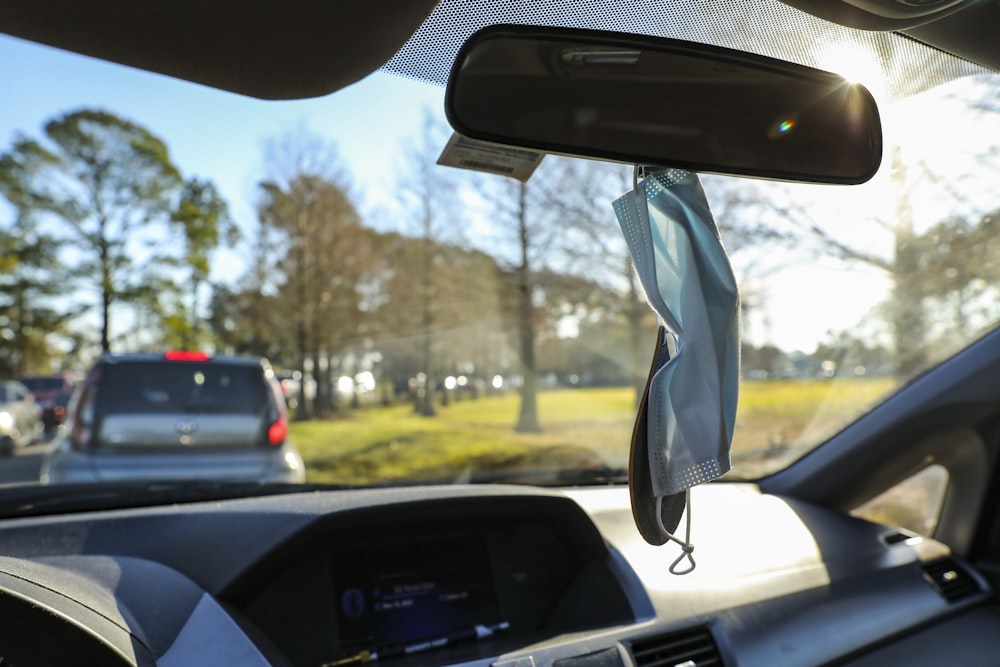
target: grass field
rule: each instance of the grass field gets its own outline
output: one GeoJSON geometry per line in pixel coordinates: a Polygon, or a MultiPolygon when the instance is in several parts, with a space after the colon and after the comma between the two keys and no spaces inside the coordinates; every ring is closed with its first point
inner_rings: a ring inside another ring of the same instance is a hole
{"type": "MultiPolygon", "coordinates": [[[[543,432],[535,435],[513,432],[520,399],[514,394],[454,402],[438,409],[438,416],[431,418],[417,416],[409,405],[364,408],[331,420],[292,423],[290,436],[304,456],[309,482],[363,484],[401,479],[461,479],[485,470],[503,474],[528,469],[590,468],[604,464],[619,468],[626,465],[634,413],[634,392],[628,388],[547,390],[539,395],[539,413],[543,432]]],[[[859,378],[846,380],[746,381],[742,384],[733,454],[781,451],[799,441],[815,442],[871,405],[893,388],[892,380],[859,378]]],[[[752,474],[760,474],[763,464],[759,460],[752,474]]]]}
{"type": "Polygon", "coordinates": [[[772,448],[784,448],[799,442],[818,442],[827,437],[874,405],[895,387],[895,381],[889,378],[852,378],[833,381],[818,380],[744,381],[741,386],[736,432],[733,447],[734,452],[772,448]]]}

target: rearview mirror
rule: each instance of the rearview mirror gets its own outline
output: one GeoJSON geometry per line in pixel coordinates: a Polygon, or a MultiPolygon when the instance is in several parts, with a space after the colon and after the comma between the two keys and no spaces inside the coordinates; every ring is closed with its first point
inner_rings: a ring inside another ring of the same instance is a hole
{"type": "Polygon", "coordinates": [[[690,170],[809,182],[856,184],[870,180],[880,165],[882,138],[878,110],[872,96],[864,87],[827,72],[752,54],[696,43],[585,30],[540,28],[524,26],[491,26],[471,36],[458,54],[446,91],[446,113],[456,131],[471,138],[551,152],[637,164],[678,167],[690,170]]]}

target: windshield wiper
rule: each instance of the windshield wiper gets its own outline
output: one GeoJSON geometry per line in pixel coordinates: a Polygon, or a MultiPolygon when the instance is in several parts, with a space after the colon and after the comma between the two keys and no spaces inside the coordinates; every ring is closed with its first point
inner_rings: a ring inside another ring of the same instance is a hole
{"type": "Polygon", "coordinates": [[[567,486],[591,486],[627,484],[629,477],[627,468],[618,468],[607,466],[595,468],[586,468],[578,470],[562,470],[556,485],[567,486]]]}
{"type": "Polygon", "coordinates": [[[628,483],[628,469],[608,466],[593,467],[574,469],[550,468],[518,468],[497,471],[487,470],[476,470],[469,475],[468,482],[474,484],[505,483],[549,487],[588,486],[619,485],[628,483]]]}
{"type": "Polygon", "coordinates": [[[0,488],[0,518],[7,518],[152,506],[177,503],[190,503],[212,500],[221,500],[318,491],[337,490],[358,487],[316,484],[268,483],[204,480],[140,481],[69,484],[46,486],[13,486],[0,488]]]}

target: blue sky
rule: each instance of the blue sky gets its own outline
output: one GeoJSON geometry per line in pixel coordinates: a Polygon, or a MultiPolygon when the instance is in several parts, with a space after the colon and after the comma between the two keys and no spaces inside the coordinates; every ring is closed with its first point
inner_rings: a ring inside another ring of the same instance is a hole
{"type": "MultiPolygon", "coordinates": [[[[263,101],[125,67],[0,35],[0,151],[19,133],[42,139],[44,123],[58,115],[85,107],[102,108],[144,126],[165,141],[173,159],[185,177],[197,176],[213,180],[229,204],[231,215],[244,232],[242,243],[234,249],[220,248],[214,258],[212,280],[232,283],[246,271],[255,225],[256,184],[268,175],[264,159],[265,145],[291,133],[318,135],[334,144],[340,172],[346,174],[355,203],[368,223],[384,228],[403,229],[408,222],[390,214],[396,205],[395,183],[409,140],[422,128],[427,112],[444,124],[443,89],[386,74],[375,74],[331,96],[304,101],[263,101]]],[[[131,330],[131,322],[118,316],[113,336],[131,330]]],[[[97,326],[96,313],[91,313],[90,326],[97,326]]]]}
{"type": "Polygon", "coordinates": [[[371,208],[392,191],[393,166],[400,159],[405,139],[420,127],[425,109],[444,122],[442,107],[443,89],[384,74],[375,74],[331,96],[304,101],[262,101],[124,67],[0,35],[0,145],[6,145],[17,131],[40,137],[44,122],[56,115],[83,107],[100,107],[145,126],[167,143],[173,158],[186,176],[196,175],[213,179],[229,202],[234,216],[243,227],[252,226],[255,185],[265,174],[263,155],[265,142],[302,128],[335,142],[345,173],[349,174],[362,209],[371,208]]]}

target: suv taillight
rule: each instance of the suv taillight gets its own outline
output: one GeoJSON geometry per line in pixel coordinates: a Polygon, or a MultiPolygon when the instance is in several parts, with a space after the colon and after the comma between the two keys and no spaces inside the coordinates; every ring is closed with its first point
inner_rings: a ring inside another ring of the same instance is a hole
{"type": "Polygon", "coordinates": [[[287,436],[288,428],[287,420],[281,416],[278,420],[271,424],[268,430],[268,440],[271,445],[277,446],[284,442],[287,436]]]}
{"type": "Polygon", "coordinates": [[[287,411],[282,386],[271,376],[267,382],[271,395],[271,404],[270,417],[266,435],[268,444],[272,446],[278,446],[284,443],[288,433],[288,422],[287,411]]]}

